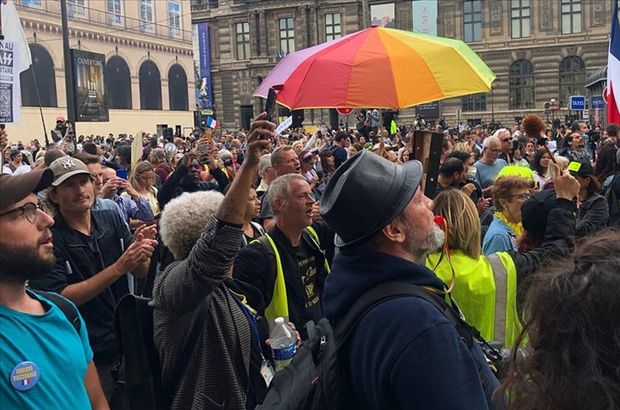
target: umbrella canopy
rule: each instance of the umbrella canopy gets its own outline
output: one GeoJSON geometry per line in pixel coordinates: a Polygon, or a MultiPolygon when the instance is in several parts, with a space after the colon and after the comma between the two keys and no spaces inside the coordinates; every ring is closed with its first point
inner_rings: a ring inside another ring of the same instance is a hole
{"type": "Polygon", "coordinates": [[[270,86],[278,90],[277,102],[291,109],[332,108],[387,108],[400,109],[428,102],[475,93],[490,91],[492,83],[496,77],[486,64],[463,41],[386,28],[373,27],[291,54],[280,61],[255,92],[256,96],[266,97],[270,86]]]}

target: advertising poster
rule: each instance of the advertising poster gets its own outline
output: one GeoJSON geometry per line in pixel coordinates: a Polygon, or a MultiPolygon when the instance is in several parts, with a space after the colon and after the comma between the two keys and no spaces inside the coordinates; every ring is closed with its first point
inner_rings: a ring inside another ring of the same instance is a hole
{"type": "Polygon", "coordinates": [[[198,23],[193,25],[194,66],[194,71],[196,84],[195,91],[196,105],[199,110],[205,109],[213,107],[213,98],[211,72],[210,47],[208,23],[198,23]]]}
{"type": "Polygon", "coordinates": [[[109,115],[105,95],[104,73],[105,63],[105,56],[101,54],[72,49],[71,53],[74,72],[75,101],[76,113],[76,122],[109,122],[109,115]]]}
{"type": "Polygon", "coordinates": [[[395,12],[394,3],[387,3],[385,4],[371,5],[370,9],[371,25],[380,27],[395,28],[395,12]]]}
{"type": "Polygon", "coordinates": [[[437,0],[415,0],[412,2],[413,20],[413,26],[412,30],[414,33],[425,34],[436,36],[437,34],[437,0]]]}
{"type": "Polygon", "coordinates": [[[14,90],[19,88],[19,73],[14,68],[13,50],[14,46],[12,42],[4,41],[0,40],[0,123],[13,123],[15,120],[15,116],[19,109],[19,104],[14,97],[14,90]]]}

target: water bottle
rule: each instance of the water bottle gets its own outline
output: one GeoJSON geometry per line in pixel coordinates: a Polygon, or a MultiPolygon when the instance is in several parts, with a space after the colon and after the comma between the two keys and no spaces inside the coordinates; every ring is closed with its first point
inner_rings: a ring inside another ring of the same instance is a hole
{"type": "Polygon", "coordinates": [[[283,317],[279,317],[275,319],[275,325],[270,334],[272,354],[276,372],[286,367],[289,363],[296,352],[297,348],[297,344],[295,332],[285,322],[283,317]]]}

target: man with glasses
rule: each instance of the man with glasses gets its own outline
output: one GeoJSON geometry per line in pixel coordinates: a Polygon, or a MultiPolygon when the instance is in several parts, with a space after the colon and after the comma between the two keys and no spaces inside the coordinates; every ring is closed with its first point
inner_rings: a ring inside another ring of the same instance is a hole
{"type": "Polygon", "coordinates": [[[56,263],[54,269],[29,282],[33,288],[60,293],[77,305],[85,320],[94,354],[94,360],[105,395],[113,408],[124,408],[124,400],[121,389],[112,381],[111,372],[116,363],[118,354],[114,334],[114,310],[120,298],[133,290],[133,276],[142,277],[147,274],[152,254],[157,243],[154,239],[156,226],[137,228],[134,240],[118,211],[106,210],[93,211],[95,196],[94,178],[85,164],[77,159],[65,156],[54,161],[49,167],[54,176],[48,196],[56,214],[55,223],[51,230],[54,236],[56,263]]]}
{"type": "Polygon", "coordinates": [[[54,269],[56,261],[53,250],[52,236],[50,228],[55,221],[41,210],[36,193],[48,187],[53,180],[53,173],[48,169],[17,176],[0,175],[0,321],[2,328],[0,335],[0,372],[5,376],[0,379],[0,409],[36,408],[56,409],[65,408],[108,408],[100,385],[84,322],[72,304],[58,296],[38,294],[28,289],[26,283],[43,276],[54,269]],[[65,310],[72,310],[76,323],[71,323],[65,310]]]}
{"type": "Polygon", "coordinates": [[[489,136],[483,142],[482,158],[475,163],[476,171],[475,179],[482,188],[483,195],[486,197],[490,197],[494,180],[499,171],[507,165],[507,162],[499,157],[502,150],[502,143],[498,137],[494,136],[489,136]]]}

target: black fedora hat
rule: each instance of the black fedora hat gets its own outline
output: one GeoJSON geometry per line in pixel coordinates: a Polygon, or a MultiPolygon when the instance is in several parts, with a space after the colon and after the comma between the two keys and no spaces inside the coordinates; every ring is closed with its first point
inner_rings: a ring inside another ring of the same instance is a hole
{"type": "Polygon", "coordinates": [[[320,212],[324,220],[337,234],[335,241],[337,246],[342,247],[358,243],[370,237],[400,215],[412,198],[419,186],[423,173],[422,163],[414,160],[399,164],[392,163],[376,154],[365,150],[346,161],[336,171],[330,180],[321,199],[320,212]]]}

